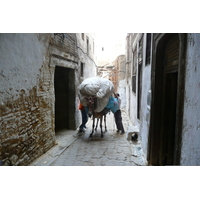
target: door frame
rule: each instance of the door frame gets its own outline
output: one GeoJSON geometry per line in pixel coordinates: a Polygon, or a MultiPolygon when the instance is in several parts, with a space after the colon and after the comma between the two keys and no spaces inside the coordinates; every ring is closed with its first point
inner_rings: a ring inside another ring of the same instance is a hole
{"type": "Polygon", "coordinates": [[[75,70],[71,68],[60,66],[55,66],[54,77],[54,83],[55,107],[54,111],[55,123],[55,132],[59,132],[59,131],[67,129],[74,130],[76,129],[76,121],[75,112],[76,106],[75,108],[76,98],[76,93],[75,74],[75,70]]]}
{"type": "MultiPolygon", "coordinates": [[[[152,60],[151,83],[151,87],[152,91],[151,92],[152,96],[151,107],[151,113],[149,133],[148,144],[148,154],[147,158],[149,165],[161,165],[162,158],[159,153],[160,149],[160,143],[162,142],[162,138],[160,133],[161,125],[161,118],[162,96],[162,75],[163,71],[162,64],[162,60],[164,53],[164,49],[167,42],[173,35],[178,33],[170,33],[166,34],[153,34],[153,45],[152,60]]],[[[185,76],[186,49],[187,39],[187,34],[178,34],[179,38],[179,52],[178,75],[178,80],[177,97],[176,118],[175,139],[174,158],[173,165],[180,165],[181,150],[182,134],[183,114],[184,100],[185,76]]]]}

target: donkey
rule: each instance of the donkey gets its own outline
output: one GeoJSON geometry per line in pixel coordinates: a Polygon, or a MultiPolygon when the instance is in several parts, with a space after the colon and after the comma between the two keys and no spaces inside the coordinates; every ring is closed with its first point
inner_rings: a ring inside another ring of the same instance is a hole
{"type": "Polygon", "coordinates": [[[105,107],[101,112],[97,112],[95,111],[96,107],[96,99],[97,101],[96,97],[92,96],[88,96],[90,97],[85,97],[85,98],[87,101],[88,113],[89,117],[93,116],[93,122],[92,131],[89,137],[92,137],[93,135],[95,124],[95,118],[97,118],[97,122],[95,130],[97,130],[98,122],[100,118],[101,137],[101,138],[103,137],[102,124],[103,117],[104,117],[105,131],[106,132],[107,132],[106,121],[106,115],[108,112],[108,111],[105,107]]]}

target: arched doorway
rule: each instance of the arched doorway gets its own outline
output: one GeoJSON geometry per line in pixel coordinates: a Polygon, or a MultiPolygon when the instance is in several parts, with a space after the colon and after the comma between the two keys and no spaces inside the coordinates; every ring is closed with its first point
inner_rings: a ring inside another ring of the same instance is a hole
{"type": "Polygon", "coordinates": [[[163,71],[162,78],[163,76],[162,85],[162,91],[161,118],[161,139],[162,137],[161,144],[161,152],[160,158],[161,156],[160,164],[165,165],[173,165],[174,155],[175,140],[176,124],[176,115],[177,93],[178,72],[179,54],[179,38],[177,33],[170,38],[168,40],[166,44],[164,49],[163,66],[163,71]]]}
{"type": "Polygon", "coordinates": [[[181,37],[177,34],[164,34],[164,36],[157,40],[157,45],[155,51],[154,63],[152,71],[152,94],[151,117],[149,137],[149,156],[148,160],[150,165],[173,165],[179,163],[181,134],[182,128],[181,126],[182,122],[182,114],[180,110],[182,106],[182,102],[183,94],[180,92],[184,85],[183,82],[184,81],[183,76],[184,72],[183,67],[179,59],[183,59],[183,52],[184,50],[183,41],[181,45],[181,37]]]}

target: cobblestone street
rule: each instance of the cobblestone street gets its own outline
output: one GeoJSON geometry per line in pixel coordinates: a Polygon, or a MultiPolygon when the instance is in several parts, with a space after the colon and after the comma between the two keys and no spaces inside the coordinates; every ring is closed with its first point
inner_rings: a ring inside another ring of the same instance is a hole
{"type": "MultiPolygon", "coordinates": [[[[140,141],[134,142],[128,141],[126,138],[126,134],[122,135],[116,132],[113,113],[107,114],[107,125],[108,131],[105,133],[103,138],[100,137],[100,126],[94,134],[92,138],[89,138],[89,134],[91,133],[92,125],[92,121],[90,118],[87,124],[87,130],[82,134],[78,133],[78,131],[63,131],[57,134],[57,140],[58,144],[46,153],[31,164],[33,166],[139,166],[146,165],[142,155],[142,150],[140,146],[140,141]]],[[[126,131],[129,124],[129,120],[127,120],[126,115],[123,111],[123,123],[126,131]]],[[[103,124],[103,131],[104,129],[104,122],[103,124]]]]}

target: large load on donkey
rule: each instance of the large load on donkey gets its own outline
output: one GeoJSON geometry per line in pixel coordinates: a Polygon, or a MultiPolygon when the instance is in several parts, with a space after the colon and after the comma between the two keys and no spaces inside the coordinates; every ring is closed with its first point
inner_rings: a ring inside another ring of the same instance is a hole
{"type": "Polygon", "coordinates": [[[87,106],[85,97],[94,96],[98,97],[97,98],[97,105],[96,110],[97,112],[101,112],[104,109],[108,102],[110,97],[114,91],[114,87],[113,83],[109,80],[101,77],[92,77],[84,80],[80,85],[78,89],[78,94],[80,101],[83,106],[87,106]]]}

